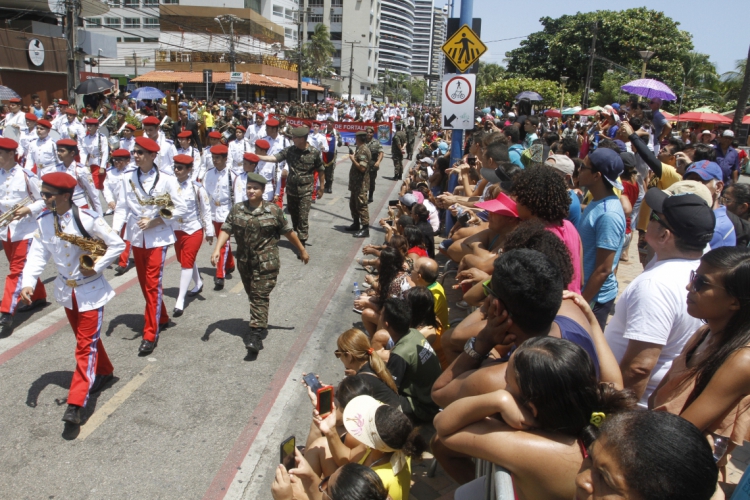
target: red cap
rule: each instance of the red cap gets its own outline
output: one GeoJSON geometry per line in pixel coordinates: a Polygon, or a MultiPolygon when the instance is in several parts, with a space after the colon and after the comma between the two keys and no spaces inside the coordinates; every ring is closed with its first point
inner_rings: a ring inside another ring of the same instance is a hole
{"type": "Polygon", "coordinates": [[[317,120],[312,121],[313,125],[322,125],[322,122],[317,120]]]}
{"type": "Polygon", "coordinates": [[[221,144],[217,144],[219,145],[212,146],[210,152],[212,154],[223,155],[227,155],[228,153],[228,149],[225,145],[221,144]]]}
{"type": "Polygon", "coordinates": [[[98,125],[99,123],[98,119],[94,118],[86,118],[83,122],[87,125],[98,125]]]}
{"type": "Polygon", "coordinates": [[[249,153],[244,153],[243,158],[245,160],[253,163],[257,163],[261,160],[260,159],[256,154],[248,152],[249,153]]]}
{"type": "Polygon", "coordinates": [[[37,118],[35,114],[31,113],[26,113],[25,115],[25,119],[31,121],[36,122],[38,118],[37,118]]]}
{"type": "Polygon", "coordinates": [[[75,178],[66,172],[55,172],[44,175],[41,179],[43,183],[55,188],[66,190],[71,190],[75,189],[77,182],[75,178]]]}
{"type": "Polygon", "coordinates": [[[179,133],[178,133],[177,137],[180,138],[190,138],[192,134],[192,132],[190,131],[183,131],[179,133]]]}
{"type": "Polygon", "coordinates": [[[41,126],[46,128],[51,129],[52,127],[51,123],[48,120],[44,119],[41,119],[37,120],[37,126],[41,126]]]}
{"type": "Polygon", "coordinates": [[[125,125],[125,128],[131,130],[131,131],[135,131],[136,130],[136,126],[128,123],[128,124],[125,125]]]}
{"type": "Polygon", "coordinates": [[[58,105],[62,105],[67,106],[69,105],[69,102],[66,100],[62,100],[62,99],[58,101],[58,105]]]}
{"type": "Polygon", "coordinates": [[[516,203],[504,193],[500,193],[496,199],[478,203],[475,204],[476,207],[498,215],[518,218],[518,213],[516,203]]]}
{"type": "Polygon", "coordinates": [[[78,113],[74,108],[70,107],[68,108],[66,108],[65,113],[69,115],[77,115],[78,113]]]}
{"type": "Polygon", "coordinates": [[[56,146],[75,147],[77,148],[77,143],[75,140],[71,139],[61,139],[56,142],[56,146]]]}
{"type": "Polygon", "coordinates": [[[194,158],[192,156],[184,154],[178,154],[173,157],[173,162],[185,165],[189,165],[193,163],[194,162],[194,158]]]}
{"type": "Polygon", "coordinates": [[[149,125],[154,125],[158,126],[160,122],[158,118],[151,116],[146,118],[142,121],[142,122],[144,126],[149,125]]]}
{"type": "Polygon", "coordinates": [[[10,101],[8,102],[13,103],[21,103],[21,99],[19,98],[12,98],[8,100],[10,101]]]}
{"type": "Polygon", "coordinates": [[[5,150],[16,150],[18,147],[18,143],[15,141],[11,139],[3,137],[0,137],[0,149],[5,150]]]}
{"type": "Polygon", "coordinates": [[[265,117],[263,113],[258,111],[255,114],[260,117],[263,118],[265,117]]]}
{"type": "Polygon", "coordinates": [[[240,125],[236,128],[239,130],[245,131],[247,130],[245,126],[240,125]]]}
{"type": "Polygon", "coordinates": [[[214,138],[219,139],[221,138],[221,133],[217,131],[213,131],[208,134],[209,139],[210,138],[214,138]]]}
{"type": "Polygon", "coordinates": [[[122,149],[122,148],[116,150],[112,152],[112,157],[117,158],[130,158],[131,156],[131,152],[126,149],[122,149]]]}
{"type": "Polygon", "coordinates": [[[135,141],[136,143],[147,151],[152,152],[158,152],[160,149],[159,145],[151,139],[147,137],[142,136],[136,138],[135,141]]]}
{"type": "Polygon", "coordinates": [[[259,139],[255,141],[255,146],[266,150],[270,148],[270,144],[267,140],[263,139],[259,139]]]}
{"type": "Polygon", "coordinates": [[[266,122],[266,126],[269,127],[278,127],[280,124],[278,120],[274,118],[269,118],[266,122]]]}

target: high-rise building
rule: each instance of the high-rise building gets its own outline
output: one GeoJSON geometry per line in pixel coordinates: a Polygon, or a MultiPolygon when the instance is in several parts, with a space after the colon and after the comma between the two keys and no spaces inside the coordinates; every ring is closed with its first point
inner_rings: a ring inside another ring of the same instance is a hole
{"type": "Polygon", "coordinates": [[[433,30],[434,0],[415,0],[414,19],[414,33],[413,37],[411,74],[416,77],[421,76],[423,77],[430,74],[433,30]]]}
{"type": "Polygon", "coordinates": [[[414,0],[381,0],[380,32],[381,36],[379,47],[380,53],[380,59],[378,69],[381,76],[387,70],[392,74],[401,74],[409,77],[412,73],[412,53],[414,40],[415,20],[415,7],[414,0]]]}
{"type": "Polygon", "coordinates": [[[441,49],[446,40],[447,30],[448,10],[447,6],[437,7],[433,8],[432,41],[430,56],[430,73],[431,77],[428,94],[426,100],[440,105],[440,100],[442,85],[442,79],[444,72],[444,55],[441,49]]]}

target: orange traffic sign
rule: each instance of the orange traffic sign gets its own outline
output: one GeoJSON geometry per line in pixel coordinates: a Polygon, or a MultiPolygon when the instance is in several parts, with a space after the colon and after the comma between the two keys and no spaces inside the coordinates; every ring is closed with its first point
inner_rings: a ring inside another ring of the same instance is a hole
{"type": "Polygon", "coordinates": [[[454,65],[458,71],[464,72],[474,64],[487,49],[486,45],[482,42],[473,30],[466,25],[462,25],[442,46],[442,50],[446,56],[454,65]]]}

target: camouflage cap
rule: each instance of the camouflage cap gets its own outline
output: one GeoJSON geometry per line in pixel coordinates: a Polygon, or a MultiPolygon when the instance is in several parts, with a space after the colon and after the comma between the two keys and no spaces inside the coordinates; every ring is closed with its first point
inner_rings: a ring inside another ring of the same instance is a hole
{"type": "Polygon", "coordinates": [[[291,133],[292,137],[306,137],[309,133],[310,130],[309,127],[304,126],[300,127],[292,128],[291,133]]]}
{"type": "Polygon", "coordinates": [[[366,138],[367,136],[367,131],[362,130],[355,132],[355,136],[358,137],[366,138]]]}
{"type": "Polygon", "coordinates": [[[247,182],[253,182],[258,183],[263,185],[267,184],[268,180],[263,176],[259,174],[251,172],[247,174],[247,182]]]}

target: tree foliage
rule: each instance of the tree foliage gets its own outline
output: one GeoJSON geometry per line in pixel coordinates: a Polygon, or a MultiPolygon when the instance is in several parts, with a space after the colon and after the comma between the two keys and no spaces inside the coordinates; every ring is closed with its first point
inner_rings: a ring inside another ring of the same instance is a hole
{"type": "Polygon", "coordinates": [[[487,63],[480,61],[476,80],[477,87],[486,86],[506,76],[506,71],[504,67],[496,63],[487,63]]]}
{"type": "Polygon", "coordinates": [[[302,48],[301,69],[304,76],[316,78],[330,77],[334,71],[332,58],[336,49],[330,39],[330,34],[326,25],[320,23],[315,26],[315,30],[307,43],[302,48]]]}
{"type": "MultiPolygon", "coordinates": [[[[524,91],[533,91],[539,93],[544,99],[540,104],[546,107],[559,107],[562,94],[562,89],[558,82],[540,79],[511,77],[498,80],[488,85],[482,86],[478,86],[478,94],[482,102],[487,105],[491,104],[498,105],[502,105],[506,102],[515,103],[515,96],[524,91]]],[[[576,105],[581,96],[575,93],[571,94],[566,91],[565,98],[565,106],[576,105]]]]}

